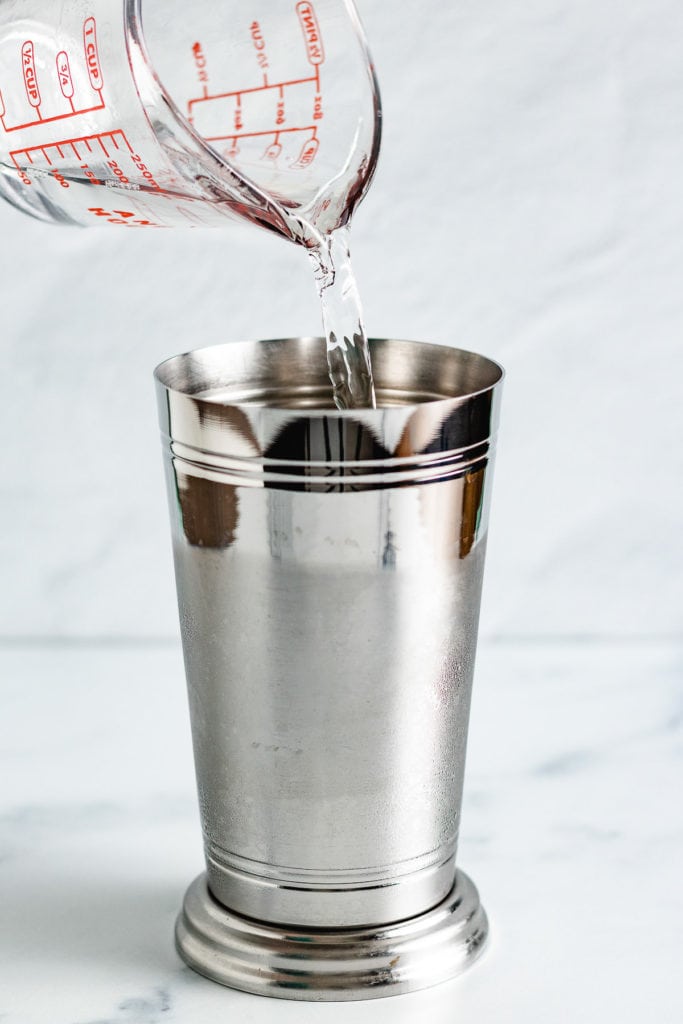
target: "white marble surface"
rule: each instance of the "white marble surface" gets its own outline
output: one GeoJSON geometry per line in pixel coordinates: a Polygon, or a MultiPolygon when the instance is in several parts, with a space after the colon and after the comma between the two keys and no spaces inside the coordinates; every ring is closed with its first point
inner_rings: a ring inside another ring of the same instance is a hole
{"type": "MultiPolygon", "coordinates": [[[[683,323],[683,6],[679,0],[464,0],[396,6],[380,0],[358,0],[380,75],[386,116],[379,172],[354,226],[354,255],[370,333],[461,344],[499,358],[508,369],[482,629],[487,636],[671,635],[679,631],[683,592],[683,546],[675,543],[683,510],[683,404],[680,400],[683,323]]],[[[220,341],[318,332],[320,316],[304,255],[252,228],[230,233],[81,231],[44,227],[0,202],[0,633],[5,636],[176,636],[176,620],[151,377],[155,362],[178,351],[220,341]]]]}
{"type": "Polygon", "coordinates": [[[680,976],[683,834],[680,793],[683,716],[683,646],[671,643],[484,643],[478,659],[460,859],[480,887],[493,925],[493,942],[484,960],[459,981],[422,993],[369,1003],[323,1005],[291,1004],[232,992],[194,975],[177,960],[170,934],[185,886],[202,867],[180,649],[175,645],[3,645],[0,651],[2,698],[0,765],[0,1019],[3,1024],[286,1024],[290,1022],[478,1024],[537,1022],[596,1024],[681,1024],[683,1005],[680,976]]]}

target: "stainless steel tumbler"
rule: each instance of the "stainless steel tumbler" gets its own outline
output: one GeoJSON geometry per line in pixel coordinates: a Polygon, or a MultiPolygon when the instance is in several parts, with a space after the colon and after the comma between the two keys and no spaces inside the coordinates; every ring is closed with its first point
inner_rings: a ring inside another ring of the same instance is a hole
{"type": "Polygon", "coordinates": [[[389,339],[370,342],[379,408],[337,411],[332,404],[323,339],[295,339],[215,346],[168,359],[156,371],[161,428],[164,438],[179,606],[207,870],[189,889],[176,928],[178,950],[187,963],[203,974],[238,989],[296,999],[353,999],[410,991],[453,977],[480,953],[488,928],[475,887],[455,864],[495,439],[502,370],[483,356],[447,347],[389,339]]]}

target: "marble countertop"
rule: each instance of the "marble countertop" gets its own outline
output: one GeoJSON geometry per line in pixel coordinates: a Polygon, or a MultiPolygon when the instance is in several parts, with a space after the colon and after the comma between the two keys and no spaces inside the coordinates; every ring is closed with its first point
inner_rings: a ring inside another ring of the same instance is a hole
{"type": "Polygon", "coordinates": [[[5,1024],[207,1024],[277,1022],[429,1022],[433,1024],[516,1024],[523,1021],[679,1024],[683,1017],[680,977],[683,834],[680,792],[683,646],[672,643],[526,643],[484,644],[478,658],[459,861],[478,885],[492,923],[492,942],[483,960],[458,981],[420,993],[365,1003],[319,1005],[271,1000],[230,991],[197,976],[179,961],[172,943],[173,922],[187,884],[203,867],[180,648],[176,645],[4,645],[0,650],[2,749],[0,753],[0,1020],[5,1024]]]}

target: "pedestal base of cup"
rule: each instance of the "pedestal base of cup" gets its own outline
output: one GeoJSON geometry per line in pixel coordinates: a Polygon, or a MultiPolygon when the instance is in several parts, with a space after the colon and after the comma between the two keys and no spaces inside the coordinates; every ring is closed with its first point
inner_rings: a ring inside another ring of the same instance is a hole
{"type": "Polygon", "coordinates": [[[334,1001],[374,998],[405,993],[429,987],[456,977],[479,957],[487,941],[488,923],[475,886],[463,872],[457,871],[454,886],[446,898],[429,911],[401,922],[376,927],[308,929],[267,924],[236,915],[213,898],[203,874],[189,887],[176,926],[176,943],[180,956],[192,969],[221,984],[250,993],[295,1000],[334,1001]]]}

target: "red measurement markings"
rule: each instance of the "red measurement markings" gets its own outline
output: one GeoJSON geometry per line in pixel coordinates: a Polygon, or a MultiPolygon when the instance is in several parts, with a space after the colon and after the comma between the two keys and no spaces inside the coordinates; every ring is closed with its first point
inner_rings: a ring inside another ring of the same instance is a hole
{"type": "Polygon", "coordinates": [[[74,91],[74,87],[68,54],[63,50],[57,55],[56,62],[57,74],[61,92],[65,98],[69,101],[72,111],[75,109],[73,101],[74,91]]]}
{"type": "Polygon", "coordinates": [[[276,115],[276,125],[279,127],[285,124],[285,112],[284,89],[281,85],[279,91],[279,97],[277,102],[276,115]]]}
{"type": "Polygon", "coordinates": [[[4,130],[8,133],[25,129],[33,126],[37,124],[46,124],[63,120],[73,117],[80,114],[85,114],[100,110],[105,108],[105,103],[102,99],[100,103],[90,107],[75,109],[67,113],[38,119],[21,124],[8,127],[4,122],[4,115],[0,115],[0,121],[2,121],[4,130]]]}
{"type": "Polygon", "coordinates": [[[316,156],[319,148],[319,140],[315,136],[305,143],[298,159],[293,165],[294,167],[301,168],[307,167],[312,163],[316,156]]]}
{"type": "Polygon", "coordinates": [[[126,176],[124,171],[116,160],[107,160],[107,167],[113,171],[120,184],[125,185],[130,185],[130,179],[126,176]]]}
{"type": "Polygon", "coordinates": [[[300,0],[296,8],[306,47],[308,61],[315,69],[316,92],[315,103],[317,112],[316,117],[322,117],[322,97],[320,93],[320,66],[325,62],[325,55],[323,43],[318,21],[313,4],[307,0],[300,0]]]}
{"type": "Polygon", "coordinates": [[[290,86],[300,85],[309,82],[317,82],[316,76],[308,77],[290,80],[282,82],[242,89],[228,92],[216,93],[192,99],[188,102],[188,107],[190,115],[192,114],[192,107],[196,104],[222,99],[231,98],[240,98],[248,94],[257,93],[267,90],[283,90],[290,86]]]}
{"type": "Polygon", "coordinates": [[[87,163],[83,163],[80,165],[80,169],[83,170],[85,178],[93,185],[98,185],[102,186],[104,182],[100,180],[87,163]]]}
{"type": "Polygon", "coordinates": [[[63,188],[69,188],[70,184],[62,174],[58,170],[54,169],[51,172],[52,175],[63,188]]]}
{"type": "Polygon", "coordinates": [[[30,105],[35,108],[40,121],[40,110],[41,98],[36,73],[34,44],[30,39],[23,43],[21,51],[22,59],[22,70],[26,92],[30,105]]]}
{"type": "MultiPolygon", "coordinates": [[[[222,92],[209,92],[203,78],[199,77],[204,85],[203,95],[188,101],[188,119],[208,142],[229,142],[231,147],[224,154],[232,160],[239,154],[238,140],[271,136],[272,141],[263,154],[261,159],[276,160],[282,151],[279,134],[304,132],[309,135],[293,167],[306,168],[316,157],[319,147],[316,123],[324,117],[320,78],[320,66],[325,62],[325,54],[318,22],[313,3],[301,1],[296,8],[306,48],[307,60],[314,70],[312,75],[269,84],[265,73],[270,66],[264,35],[259,21],[253,21],[249,29],[258,64],[264,74],[263,85],[222,92]],[[313,85],[312,108],[309,115],[314,123],[286,127],[287,119],[286,89],[300,85],[313,85]],[[249,104],[244,101],[249,97],[269,91],[276,91],[273,128],[269,130],[249,131],[249,104]],[[225,134],[210,135],[202,129],[202,123],[207,124],[202,112],[210,109],[198,105],[228,100],[235,103],[218,117],[225,123],[225,134]],[[245,124],[245,106],[247,111],[245,124]]],[[[195,43],[192,50],[199,70],[204,70],[205,59],[201,44],[195,43]]]]}
{"type": "MultiPolygon", "coordinates": [[[[104,185],[114,183],[125,187],[131,185],[130,174],[143,179],[142,188],[161,193],[162,189],[140,155],[135,153],[123,130],[71,138],[44,146],[37,146],[22,150],[15,150],[9,154],[24,184],[32,184],[21,164],[35,165],[34,155],[39,154],[50,167],[57,162],[57,157],[64,159],[64,151],[70,149],[79,161],[79,168],[91,184],[104,185]],[[119,161],[125,158],[132,164],[132,169],[127,171],[119,161]],[[100,168],[91,168],[91,160],[101,161],[104,156],[104,163],[100,163],[100,168]],[[115,151],[124,155],[116,160],[112,155],[115,151]]],[[[53,171],[54,175],[64,187],[69,187],[69,180],[53,171]]],[[[132,187],[140,187],[136,182],[132,187]]]]}
{"type": "Polygon", "coordinates": [[[239,134],[231,133],[226,135],[216,136],[205,136],[207,141],[220,141],[253,138],[272,136],[276,137],[282,133],[315,132],[316,129],[312,126],[307,127],[283,128],[276,132],[272,130],[253,132],[244,132],[239,134]]]}
{"type": "Polygon", "coordinates": [[[130,158],[134,165],[145,180],[147,186],[156,191],[160,192],[162,191],[161,187],[154,178],[152,173],[138,154],[131,153],[130,158]]]}
{"type": "Polygon", "coordinates": [[[267,132],[249,133],[242,130],[244,126],[242,107],[242,98],[251,94],[256,94],[269,90],[276,90],[278,94],[276,113],[276,129],[292,131],[311,131],[313,126],[305,126],[287,129],[280,129],[285,122],[285,88],[308,83],[315,83],[316,91],[312,116],[314,120],[319,120],[323,117],[322,98],[319,93],[319,79],[316,75],[308,77],[221,93],[209,94],[191,99],[188,103],[188,119],[191,123],[195,120],[194,107],[198,104],[209,103],[216,100],[235,99],[234,130],[229,135],[217,136],[205,136],[208,141],[238,137],[244,138],[256,135],[274,134],[274,132],[267,132]]]}
{"type": "Polygon", "coordinates": [[[295,5],[306,46],[309,63],[315,66],[321,65],[325,59],[324,49],[318,21],[313,4],[304,0],[295,5]]]}
{"type": "Polygon", "coordinates": [[[259,21],[253,21],[250,26],[250,33],[253,45],[256,52],[256,56],[257,64],[264,74],[264,86],[268,85],[267,71],[270,65],[267,54],[265,41],[259,21]]]}
{"type": "Polygon", "coordinates": [[[105,108],[105,102],[102,95],[103,79],[98,47],[96,24],[95,19],[91,17],[84,21],[83,37],[84,57],[91,88],[99,97],[99,102],[93,105],[77,108],[74,102],[74,85],[69,54],[62,50],[56,57],[56,70],[58,83],[61,93],[68,102],[71,109],[67,112],[47,117],[42,116],[40,109],[41,103],[41,96],[36,67],[35,48],[32,40],[26,40],[23,44],[21,50],[22,73],[28,101],[36,112],[36,118],[11,126],[6,123],[7,111],[0,93],[0,123],[5,132],[19,131],[40,124],[46,124],[70,118],[76,115],[90,113],[105,108]]]}
{"type": "Polygon", "coordinates": [[[282,147],[277,138],[268,147],[263,155],[263,159],[276,161],[282,152],[282,147]]]}
{"type": "Polygon", "coordinates": [[[132,148],[123,131],[118,130],[114,132],[71,138],[44,146],[37,146],[11,151],[9,156],[17,169],[21,171],[21,162],[28,160],[28,164],[34,164],[33,154],[40,153],[49,165],[53,163],[49,152],[54,150],[58,157],[63,158],[65,148],[71,147],[79,159],[82,155],[78,147],[81,145],[86,147],[88,151],[97,153],[97,147],[109,159],[110,152],[105,143],[105,139],[112,148],[119,149],[120,140],[132,155],[132,148]]]}
{"type": "Polygon", "coordinates": [[[198,81],[203,85],[205,96],[208,92],[208,85],[209,77],[207,67],[207,60],[202,46],[200,42],[195,42],[192,47],[192,51],[197,71],[198,81]]]}
{"type": "Polygon", "coordinates": [[[113,224],[122,225],[133,227],[146,226],[157,227],[161,226],[147,219],[142,218],[136,215],[135,211],[123,210],[106,210],[101,207],[95,207],[93,208],[88,208],[88,212],[99,218],[105,218],[105,222],[113,224]]]}
{"type": "Polygon", "coordinates": [[[227,141],[231,143],[230,148],[224,152],[229,159],[235,159],[239,154],[238,139],[274,136],[273,141],[266,149],[262,155],[262,159],[275,161],[280,155],[283,148],[279,140],[281,134],[285,133],[312,132],[311,137],[305,141],[298,158],[290,165],[294,168],[304,168],[309,166],[316,157],[319,147],[319,141],[317,137],[317,129],[312,126],[304,128],[284,128],[274,133],[270,131],[244,133],[240,135],[232,134],[227,136],[207,137],[207,141],[215,142],[222,141],[227,141]]]}
{"type": "Polygon", "coordinates": [[[87,69],[92,89],[96,92],[102,93],[103,85],[103,79],[98,47],[96,24],[95,18],[89,17],[84,21],[83,35],[84,49],[87,69]]]}

